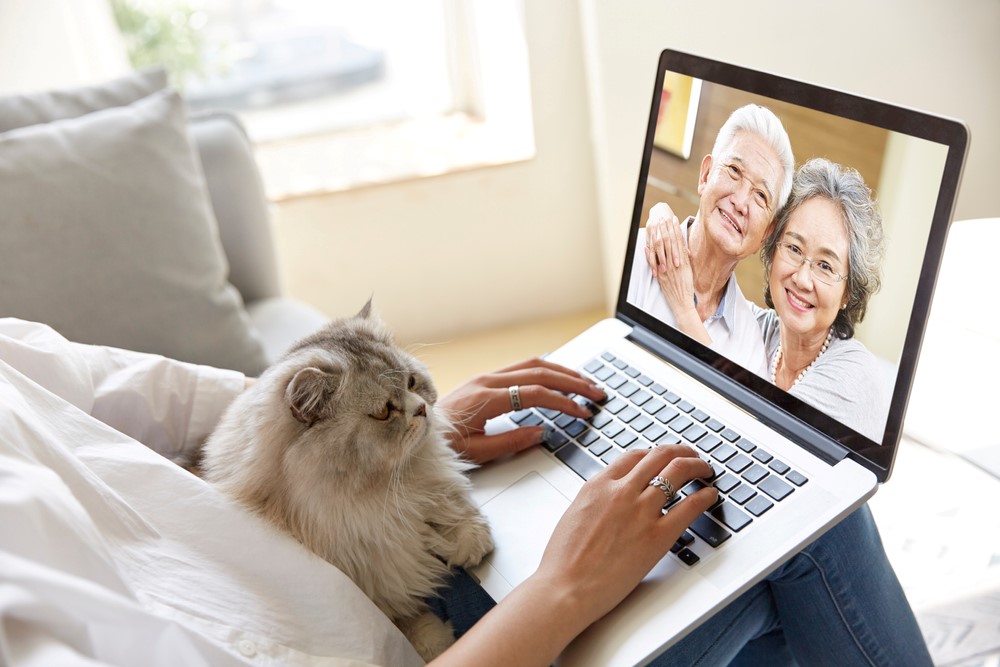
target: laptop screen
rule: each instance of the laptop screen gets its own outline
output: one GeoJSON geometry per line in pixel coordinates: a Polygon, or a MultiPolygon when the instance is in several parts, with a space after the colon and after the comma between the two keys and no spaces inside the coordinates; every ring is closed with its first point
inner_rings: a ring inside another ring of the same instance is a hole
{"type": "Polygon", "coordinates": [[[662,52],[658,68],[618,304],[618,314],[725,376],[738,395],[747,391],[779,408],[779,413],[831,437],[884,480],[890,472],[967,147],[967,130],[961,123],[797,81],[669,50],[662,52]]]}

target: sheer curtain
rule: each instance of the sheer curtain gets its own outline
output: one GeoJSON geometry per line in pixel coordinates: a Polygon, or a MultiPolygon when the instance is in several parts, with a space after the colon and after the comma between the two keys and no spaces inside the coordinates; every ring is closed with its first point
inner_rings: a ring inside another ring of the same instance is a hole
{"type": "Polygon", "coordinates": [[[126,53],[107,0],[0,0],[0,63],[7,64],[0,69],[0,94],[18,93],[95,83],[123,74],[131,69],[126,53]]]}

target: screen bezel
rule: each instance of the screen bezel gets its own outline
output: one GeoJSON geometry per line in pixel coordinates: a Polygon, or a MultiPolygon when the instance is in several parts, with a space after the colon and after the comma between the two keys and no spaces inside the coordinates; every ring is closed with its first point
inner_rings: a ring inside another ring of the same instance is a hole
{"type": "Polygon", "coordinates": [[[891,474],[934,289],[954,208],[968,145],[968,129],[961,122],[855,95],[666,48],[660,55],[653,93],[617,306],[617,315],[631,324],[641,326],[727,378],[719,386],[724,392],[735,384],[780,408],[780,412],[835,441],[847,449],[849,456],[874,472],[881,483],[891,474]],[[626,299],[638,232],[643,222],[643,207],[664,76],[667,70],[695,78],[857,121],[947,146],[947,154],[924,257],[918,280],[913,309],[907,329],[882,442],[878,443],[837,421],[631,304],[626,299]]]}

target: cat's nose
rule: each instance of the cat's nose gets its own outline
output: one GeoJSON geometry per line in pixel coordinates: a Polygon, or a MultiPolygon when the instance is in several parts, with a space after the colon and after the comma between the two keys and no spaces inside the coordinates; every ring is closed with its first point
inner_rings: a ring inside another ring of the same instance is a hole
{"type": "Polygon", "coordinates": [[[418,408],[414,414],[414,416],[426,417],[426,404],[422,403],[418,408]]]}

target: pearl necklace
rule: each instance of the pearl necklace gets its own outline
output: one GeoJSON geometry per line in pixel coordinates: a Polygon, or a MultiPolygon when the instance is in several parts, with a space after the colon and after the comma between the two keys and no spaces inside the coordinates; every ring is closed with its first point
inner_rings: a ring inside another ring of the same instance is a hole
{"type": "MultiPolygon", "coordinates": [[[[832,340],[833,333],[832,326],[819,352],[812,362],[801,371],[793,382],[792,386],[798,384],[804,376],[816,363],[828,348],[832,340]]],[[[778,345],[772,365],[770,374],[772,384],[776,385],[776,373],[782,357],[782,349],[780,339],[778,345]]]]}

